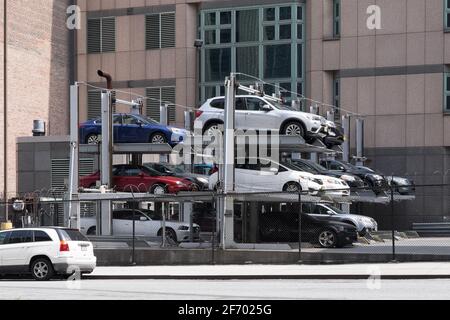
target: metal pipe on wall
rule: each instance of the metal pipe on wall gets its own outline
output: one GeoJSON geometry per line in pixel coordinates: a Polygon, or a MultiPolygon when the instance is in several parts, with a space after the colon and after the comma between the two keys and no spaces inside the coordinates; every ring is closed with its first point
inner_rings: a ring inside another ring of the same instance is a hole
{"type": "Polygon", "coordinates": [[[356,160],[356,164],[361,166],[364,165],[364,119],[362,118],[357,118],[356,121],[356,156],[357,156],[356,160]]]}
{"type": "Polygon", "coordinates": [[[3,160],[4,158],[3,165],[4,163],[3,170],[4,175],[3,178],[3,190],[5,205],[5,219],[6,223],[9,219],[8,208],[7,200],[8,201],[7,173],[8,163],[7,158],[8,154],[7,149],[8,142],[7,121],[8,108],[7,89],[8,88],[7,83],[8,78],[7,75],[7,62],[8,58],[7,41],[8,30],[7,26],[8,22],[7,7],[7,0],[4,0],[4,36],[3,69],[3,75],[4,93],[3,100],[4,98],[3,121],[3,144],[3,160]]]}
{"type": "Polygon", "coordinates": [[[343,116],[342,117],[342,124],[344,132],[345,140],[343,144],[343,161],[348,162],[349,162],[350,158],[350,117],[347,115],[343,116]]]}

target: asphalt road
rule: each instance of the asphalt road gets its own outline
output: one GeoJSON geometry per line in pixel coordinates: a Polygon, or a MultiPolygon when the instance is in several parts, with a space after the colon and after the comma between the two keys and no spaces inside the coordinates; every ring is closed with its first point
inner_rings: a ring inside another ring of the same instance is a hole
{"type": "Polygon", "coordinates": [[[206,300],[210,299],[219,300],[229,299],[233,300],[246,299],[252,300],[261,299],[271,300],[276,299],[364,299],[372,300],[399,299],[418,299],[431,300],[450,299],[450,280],[373,280],[369,281],[363,280],[262,280],[240,281],[236,280],[222,281],[174,280],[84,280],[80,282],[53,281],[45,283],[25,280],[21,281],[0,280],[0,299],[23,300],[31,299],[66,300],[92,300],[115,299],[124,300],[128,299],[149,300],[206,300]]]}

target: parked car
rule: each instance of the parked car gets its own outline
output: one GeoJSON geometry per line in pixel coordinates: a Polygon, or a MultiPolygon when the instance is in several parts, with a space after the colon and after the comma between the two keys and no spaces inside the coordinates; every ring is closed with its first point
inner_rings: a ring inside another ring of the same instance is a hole
{"type": "Polygon", "coordinates": [[[338,178],[343,180],[350,186],[351,190],[355,191],[359,189],[364,189],[365,185],[364,181],[356,175],[350,173],[344,172],[346,173],[334,171],[329,170],[313,161],[301,159],[297,159],[295,160],[291,160],[291,163],[299,168],[300,170],[312,173],[313,174],[318,174],[338,178]]]}
{"type": "Polygon", "coordinates": [[[342,161],[338,160],[323,160],[319,163],[329,170],[336,172],[349,173],[357,176],[364,180],[365,183],[373,190],[376,195],[380,195],[389,189],[389,185],[386,179],[381,174],[361,168],[359,168],[347,162],[342,161]]]}
{"type": "Polygon", "coordinates": [[[217,165],[209,164],[194,164],[194,165],[193,169],[195,174],[197,174],[209,176],[216,172],[218,168],[217,165]]]}
{"type": "Polygon", "coordinates": [[[209,176],[186,172],[182,166],[174,166],[166,164],[154,163],[147,163],[143,165],[154,170],[166,175],[171,176],[188,179],[192,184],[192,190],[208,190],[209,186],[209,176]]]}
{"type": "MultiPolygon", "coordinates": [[[[154,215],[153,219],[147,214],[138,209],[134,209],[135,233],[136,236],[152,237],[162,236],[163,232],[163,220],[156,220],[154,215]]],[[[133,209],[120,209],[113,211],[113,221],[112,228],[114,236],[131,236],[133,233],[133,209]]],[[[189,223],[170,221],[165,221],[166,229],[166,236],[176,242],[185,242],[190,240],[190,228],[189,223]]],[[[81,231],[87,235],[96,235],[97,222],[95,217],[81,217],[81,231]]],[[[193,223],[193,234],[194,240],[199,240],[200,229],[199,225],[193,223]]]]}
{"type": "MultiPolygon", "coordinates": [[[[168,143],[169,145],[174,146],[184,141],[189,132],[184,129],[161,125],[156,121],[142,115],[128,114],[113,114],[113,130],[114,142],[119,143],[154,143],[159,144],[168,143]]],[[[81,124],[79,129],[80,139],[81,143],[88,144],[98,144],[101,140],[101,131],[102,129],[101,118],[98,119],[90,120],[81,124]]]]}
{"type": "Polygon", "coordinates": [[[339,209],[331,205],[322,203],[318,203],[316,204],[313,203],[309,204],[305,204],[302,206],[303,212],[320,220],[333,221],[337,221],[347,223],[355,226],[360,236],[364,236],[369,232],[378,231],[378,224],[373,218],[365,216],[346,213],[339,209]]]}
{"type": "MultiPolygon", "coordinates": [[[[192,191],[192,183],[187,179],[170,176],[144,166],[134,165],[117,165],[113,167],[113,184],[116,191],[135,192],[148,192],[154,194],[175,194],[181,191],[192,191]]],[[[86,176],[80,178],[80,187],[85,188],[95,188],[96,184],[100,179],[100,172],[96,172],[96,173],[86,176]]]]}
{"type": "MultiPolygon", "coordinates": [[[[279,130],[280,134],[285,135],[301,136],[307,141],[317,139],[322,128],[326,123],[326,119],[324,117],[304,112],[294,110],[290,107],[264,97],[252,95],[241,95],[236,97],[235,125],[236,129],[249,130],[247,129],[259,130],[262,128],[269,130],[279,130]]],[[[215,131],[220,129],[224,122],[224,109],[225,97],[216,97],[207,100],[197,112],[196,127],[203,127],[203,134],[213,135],[215,131]]]]}
{"type": "Polygon", "coordinates": [[[416,187],[414,181],[412,181],[406,178],[395,176],[394,177],[390,176],[385,176],[386,180],[388,181],[389,185],[393,187],[395,193],[396,192],[397,192],[402,195],[411,195],[415,193],[416,187]]]}
{"type": "Polygon", "coordinates": [[[345,139],[344,132],[342,126],[338,125],[331,121],[326,120],[326,126],[323,127],[323,134],[325,135],[322,139],[322,140],[326,147],[331,149],[332,148],[337,145],[342,145],[345,139]]]}
{"type": "MultiPolygon", "coordinates": [[[[415,189],[416,189],[414,181],[412,181],[406,178],[395,176],[384,176],[388,183],[388,184],[394,188],[394,192],[397,192],[402,195],[411,195],[415,193],[415,189]]],[[[377,173],[377,172],[370,168],[363,166],[357,166],[357,168],[373,173],[377,173]]]]}
{"type": "MultiPolygon", "coordinates": [[[[337,195],[342,196],[350,194],[350,187],[342,180],[326,176],[314,175],[310,173],[301,171],[296,167],[286,163],[281,164],[271,160],[262,158],[237,158],[235,166],[235,184],[237,192],[283,192],[298,192],[300,189],[304,191],[308,190],[313,195],[317,195],[323,192],[329,195],[337,195]]],[[[214,173],[210,178],[210,189],[216,189],[218,181],[218,173],[214,173]]]]}
{"type": "Polygon", "coordinates": [[[5,231],[0,231],[0,274],[4,275],[15,274],[31,274],[35,280],[42,281],[49,280],[55,276],[67,276],[72,274],[77,271],[81,273],[90,273],[96,268],[96,257],[94,256],[92,243],[83,235],[77,230],[65,228],[48,227],[42,228],[16,229],[5,231]]]}
{"type": "MultiPolygon", "coordinates": [[[[337,221],[327,220],[320,220],[307,214],[303,213],[301,223],[302,227],[301,240],[311,242],[309,243],[317,244],[324,248],[343,247],[357,241],[357,232],[355,226],[337,221]]],[[[289,241],[298,242],[299,238],[299,227],[298,214],[294,212],[272,212],[268,213],[260,213],[259,219],[260,223],[260,237],[262,241],[289,241]]]]}

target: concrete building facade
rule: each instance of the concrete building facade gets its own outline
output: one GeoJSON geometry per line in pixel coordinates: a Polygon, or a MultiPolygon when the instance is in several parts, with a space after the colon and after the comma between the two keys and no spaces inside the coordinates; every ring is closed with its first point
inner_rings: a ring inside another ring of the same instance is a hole
{"type": "Polygon", "coordinates": [[[31,136],[33,127],[33,120],[45,120],[47,134],[54,135],[67,134],[69,121],[68,106],[68,85],[71,74],[70,53],[71,48],[70,33],[66,26],[66,10],[70,2],[65,0],[41,0],[35,1],[21,0],[7,1],[7,93],[7,128],[4,127],[5,106],[4,101],[4,66],[3,62],[4,32],[4,0],[0,4],[0,37],[1,41],[0,60],[0,121],[0,181],[0,193],[4,192],[3,176],[7,176],[7,189],[8,197],[15,196],[17,191],[17,172],[18,168],[16,138],[23,136],[31,136]],[[7,134],[7,157],[4,153],[4,143],[5,129],[7,134]],[[6,157],[8,169],[4,172],[4,162],[6,157]]]}

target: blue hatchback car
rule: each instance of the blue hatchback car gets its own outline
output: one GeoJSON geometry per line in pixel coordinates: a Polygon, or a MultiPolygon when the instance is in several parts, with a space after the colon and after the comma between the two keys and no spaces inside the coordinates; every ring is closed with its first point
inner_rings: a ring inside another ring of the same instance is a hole
{"type": "MultiPolygon", "coordinates": [[[[145,116],[132,114],[113,114],[113,120],[114,142],[121,143],[151,143],[160,144],[167,143],[173,147],[179,143],[183,142],[188,134],[187,130],[162,125],[155,121],[145,116]]],[[[80,143],[85,144],[98,144],[101,140],[101,118],[82,123],[79,129],[80,139],[80,143]]]]}

